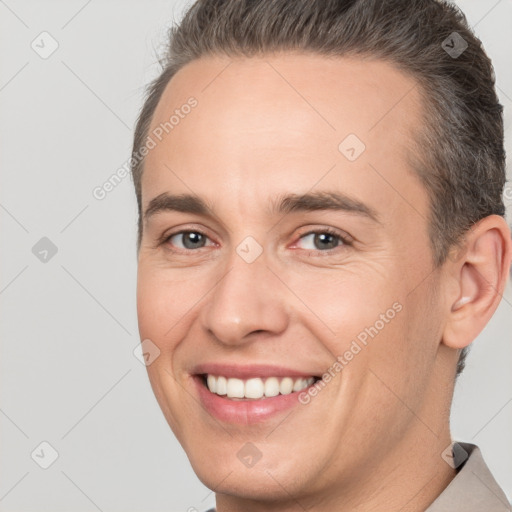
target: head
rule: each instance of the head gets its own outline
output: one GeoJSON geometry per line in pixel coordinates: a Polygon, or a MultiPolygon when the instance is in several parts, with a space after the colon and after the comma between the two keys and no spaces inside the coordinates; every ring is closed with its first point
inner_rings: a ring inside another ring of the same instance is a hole
{"type": "Polygon", "coordinates": [[[398,463],[412,441],[432,444],[433,432],[441,444],[449,438],[448,416],[455,377],[462,371],[468,346],[484,327],[499,303],[510,264],[510,234],[504,219],[502,196],[505,179],[502,108],[495,93],[492,66],[461,12],[451,4],[429,0],[317,0],[206,0],[195,3],[178,26],[172,28],[162,73],[151,85],[135,130],[132,169],[139,210],[138,318],[141,337],[157,345],[161,355],[147,366],[151,384],[166,418],[187,453],[198,476],[211,488],[225,475],[220,491],[257,499],[281,499],[284,492],[310,497],[342,482],[346,489],[377,465],[398,463]],[[205,374],[248,379],[271,371],[281,383],[287,377],[319,380],[296,395],[295,405],[273,397],[263,408],[235,401],[233,410],[208,402],[205,374]],[[245,452],[262,460],[253,466],[241,464],[245,452]]]}

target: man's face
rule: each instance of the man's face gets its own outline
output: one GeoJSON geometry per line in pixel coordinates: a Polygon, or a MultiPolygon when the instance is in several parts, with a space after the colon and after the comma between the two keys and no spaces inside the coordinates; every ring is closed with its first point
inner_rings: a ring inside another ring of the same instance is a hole
{"type": "Polygon", "coordinates": [[[433,270],[428,234],[429,203],[426,192],[406,161],[413,130],[421,128],[421,107],[416,82],[384,62],[289,54],[264,58],[237,59],[207,58],[191,62],[171,80],[157,108],[149,134],[179,109],[180,119],[147,155],[142,183],[143,213],[151,204],[153,213],[145,217],[138,269],[138,314],[140,335],[157,346],[161,354],[147,367],[152,387],[167,420],[202,481],[217,491],[257,498],[307,494],[362,478],[370,467],[404,456],[405,442],[429,440],[442,423],[439,419],[440,384],[435,380],[442,321],[439,272],[433,270]],[[153,199],[164,194],[197,196],[208,206],[206,212],[156,208],[153,199]],[[322,193],[343,196],[339,208],[320,209],[304,201],[281,201],[285,197],[322,193]],[[263,388],[271,396],[279,387],[283,395],[249,399],[231,398],[208,391],[206,377],[225,394],[224,377],[230,394],[249,389],[258,396],[263,388]],[[331,378],[304,388],[330,370],[331,378]],[[198,104],[192,109],[182,107],[192,95],[198,104]]]}

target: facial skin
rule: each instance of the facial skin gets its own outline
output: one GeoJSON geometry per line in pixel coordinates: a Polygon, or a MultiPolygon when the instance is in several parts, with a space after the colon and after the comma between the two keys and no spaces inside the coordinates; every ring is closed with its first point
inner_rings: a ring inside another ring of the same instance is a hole
{"type": "Polygon", "coordinates": [[[193,95],[199,104],[147,155],[142,183],[143,212],[161,194],[195,194],[210,206],[210,215],[161,210],[145,219],[139,258],[137,299],[140,336],[157,344],[161,355],[147,367],[152,388],[166,419],[185,450],[199,479],[216,492],[218,512],[274,510],[349,511],[424,510],[456,474],[440,455],[450,443],[449,414],[458,350],[473,341],[497,307],[510,263],[510,237],[503,219],[494,216],[484,219],[469,233],[464,250],[435,270],[428,235],[429,202],[426,192],[406,162],[414,130],[422,126],[422,106],[417,83],[386,62],[288,53],[258,58],[209,57],[189,63],[172,78],[155,112],[150,131],[165,121],[193,95]],[[198,364],[273,365],[320,377],[366,328],[374,325],[397,302],[402,308],[344,367],[306,406],[299,403],[262,421],[230,422],[217,419],[202,404],[193,375],[198,364]],[[368,206],[378,220],[354,211],[319,210],[271,213],[283,195],[337,191],[368,206]],[[367,147],[355,161],[349,161],[337,147],[350,134],[355,134],[367,147]],[[262,254],[249,264],[236,249],[249,235],[261,246],[262,254]],[[261,451],[261,460],[247,468],[236,455],[250,441],[261,451]],[[332,245],[307,233],[324,233],[327,227],[352,241],[347,246],[334,237],[332,245]],[[181,234],[186,230],[206,236],[203,246],[181,234]]]}

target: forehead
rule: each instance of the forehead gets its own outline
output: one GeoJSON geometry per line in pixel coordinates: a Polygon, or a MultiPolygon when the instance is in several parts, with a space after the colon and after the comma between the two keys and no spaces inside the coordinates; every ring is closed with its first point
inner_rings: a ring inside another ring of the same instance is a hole
{"type": "Polygon", "coordinates": [[[373,196],[388,196],[389,207],[420,194],[418,208],[426,207],[425,194],[407,162],[407,152],[412,150],[414,131],[422,127],[422,108],[418,82],[382,60],[355,58],[329,58],[316,55],[287,53],[279,55],[245,58],[209,57],[193,61],[180,70],[168,84],[155,111],[149,131],[157,145],[147,154],[143,179],[143,204],[160,193],[171,188],[208,196],[214,187],[236,193],[240,204],[269,191],[270,182],[280,189],[308,190],[317,182],[357,194],[373,192],[373,196]],[[192,99],[196,102],[193,108],[188,107],[192,99]],[[327,172],[335,166],[335,172],[327,172]]]}

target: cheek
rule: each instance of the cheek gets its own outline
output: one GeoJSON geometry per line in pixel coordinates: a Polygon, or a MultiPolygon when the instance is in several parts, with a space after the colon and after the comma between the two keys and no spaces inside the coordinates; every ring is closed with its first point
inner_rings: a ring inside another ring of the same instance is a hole
{"type": "Polygon", "coordinates": [[[369,329],[372,334],[385,331],[399,314],[400,304],[400,290],[395,290],[389,277],[390,272],[376,266],[372,267],[358,268],[352,267],[337,271],[296,274],[290,277],[289,286],[300,300],[297,304],[298,311],[303,312],[303,319],[307,317],[311,318],[310,326],[320,340],[331,345],[331,352],[339,353],[347,349],[352,340],[359,340],[362,344],[370,338],[369,329]]]}
{"type": "Polygon", "coordinates": [[[153,392],[169,425],[178,438],[181,439],[183,412],[190,406],[181,392],[181,384],[176,381],[175,362],[179,347],[179,342],[188,328],[187,321],[187,314],[197,299],[189,291],[195,289],[186,283],[171,281],[165,270],[149,265],[139,263],[137,281],[137,311],[140,340],[149,340],[159,349],[159,355],[146,368],[153,392]]]}
{"type": "Polygon", "coordinates": [[[421,326],[425,308],[412,295],[408,296],[407,280],[398,278],[399,273],[393,269],[367,265],[354,271],[341,270],[337,276],[318,273],[310,278],[305,274],[295,277],[290,286],[301,300],[300,309],[303,323],[307,323],[309,329],[324,346],[333,362],[341,357],[343,379],[336,381],[343,386],[342,394],[354,395],[366,390],[358,399],[359,405],[366,404],[371,411],[380,401],[390,398],[389,391],[377,377],[381,377],[388,386],[407,395],[407,386],[416,379],[421,380],[422,376],[417,372],[418,361],[422,361],[421,351],[425,349],[422,345],[426,337],[421,326]]]}
{"type": "Polygon", "coordinates": [[[181,330],[187,321],[187,316],[201,297],[201,291],[193,282],[171,279],[166,271],[139,264],[137,284],[137,312],[141,339],[149,338],[162,342],[176,338],[176,330],[181,330]]]}
{"type": "MultiPolygon", "coordinates": [[[[415,410],[420,408],[428,393],[428,382],[431,377],[435,361],[437,346],[437,327],[432,326],[435,311],[431,311],[424,296],[404,295],[400,301],[401,310],[373,337],[369,337],[365,350],[367,358],[365,362],[364,375],[366,394],[369,404],[372,400],[374,405],[380,401],[388,403],[387,408],[388,412],[395,409],[397,418],[402,416],[404,422],[408,414],[407,404],[415,410]]],[[[386,415],[385,408],[377,414],[386,415]]],[[[376,323],[372,326],[379,328],[382,324],[376,323]]]]}

